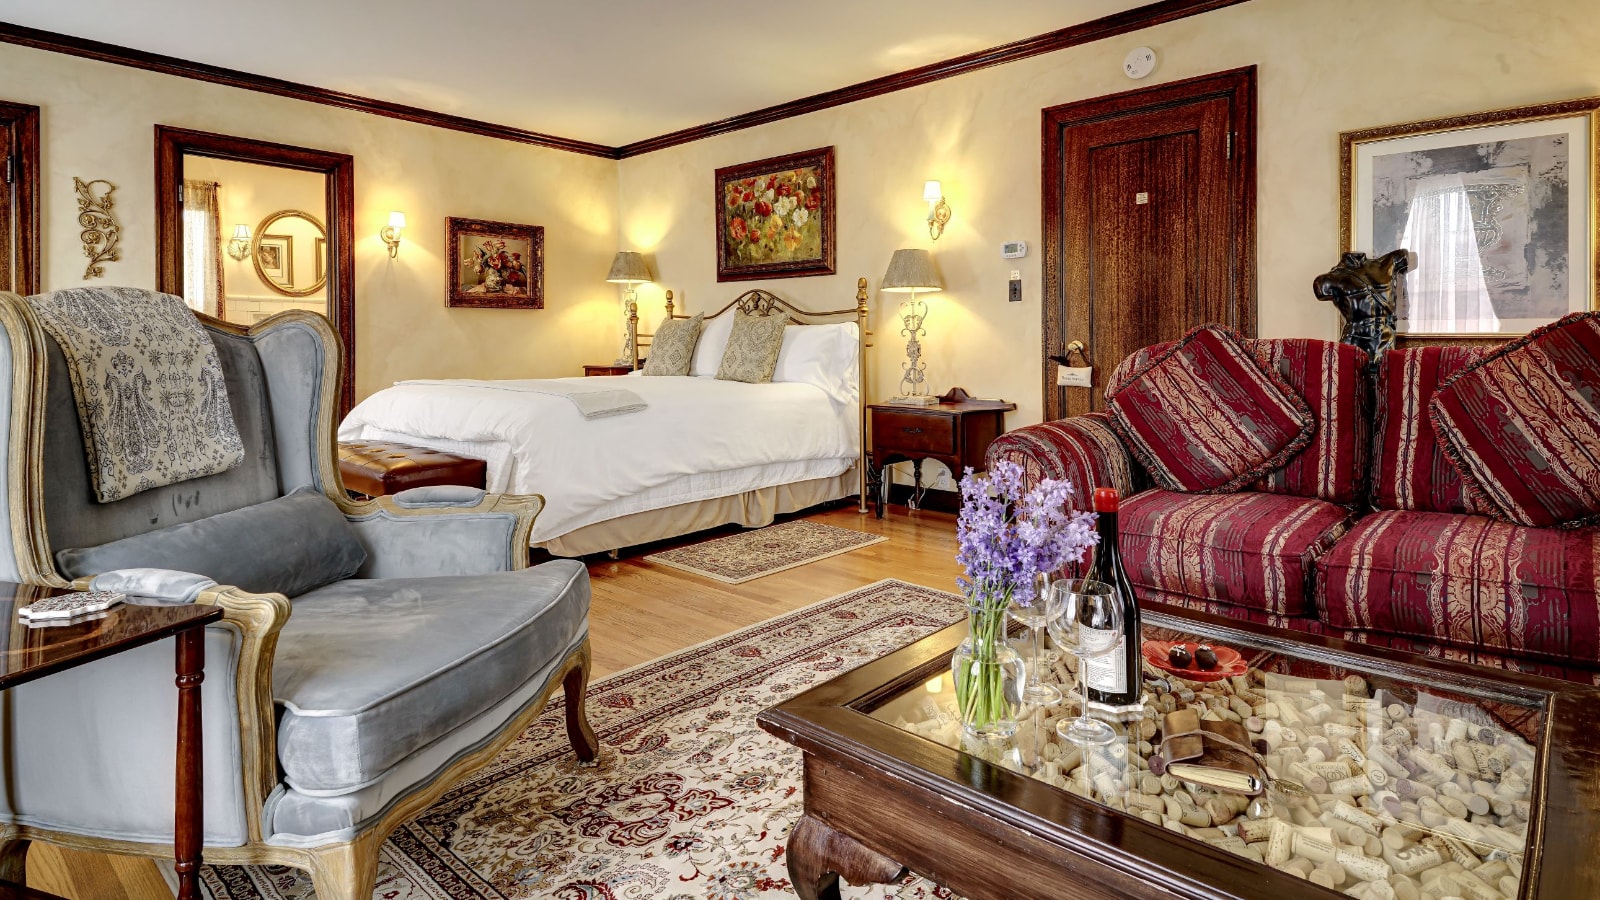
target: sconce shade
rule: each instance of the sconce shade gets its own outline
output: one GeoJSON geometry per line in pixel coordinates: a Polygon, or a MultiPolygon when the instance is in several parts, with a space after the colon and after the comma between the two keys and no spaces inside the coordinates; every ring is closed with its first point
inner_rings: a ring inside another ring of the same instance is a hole
{"type": "Polygon", "coordinates": [[[247,241],[251,239],[251,234],[249,226],[245,224],[236,224],[232,237],[233,240],[242,240],[247,241]]]}
{"type": "Polygon", "coordinates": [[[942,283],[929,251],[921,249],[900,249],[895,251],[880,287],[885,292],[942,291],[942,283]]]}
{"type": "Polygon", "coordinates": [[[923,200],[930,202],[936,202],[942,199],[942,186],[940,182],[935,180],[925,181],[923,200]]]}
{"type": "Polygon", "coordinates": [[[388,218],[388,226],[392,228],[401,229],[406,228],[406,217],[403,212],[395,211],[391,211],[388,218]]]}
{"type": "Polygon", "coordinates": [[[615,256],[606,280],[613,283],[651,283],[652,279],[644,259],[640,253],[631,251],[619,251],[615,256]]]}

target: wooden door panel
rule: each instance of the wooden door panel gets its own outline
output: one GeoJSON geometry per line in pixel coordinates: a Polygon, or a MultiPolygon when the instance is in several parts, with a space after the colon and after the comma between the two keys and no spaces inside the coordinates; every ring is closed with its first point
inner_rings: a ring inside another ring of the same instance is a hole
{"type": "Polygon", "coordinates": [[[1045,231],[1044,388],[1048,419],[1100,409],[1106,381],[1123,358],[1140,347],[1177,338],[1196,323],[1221,322],[1254,334],[1253,136],[1240,134],[1253,128],[1253,70],[1241,70],[1045,111],[1045,231]],[[1086,343],[1094,374],[1091,388],[1059,388],[1054,385],[1055,366],[1047,357],[1061,354],[1071,340],[1086,343]]]}

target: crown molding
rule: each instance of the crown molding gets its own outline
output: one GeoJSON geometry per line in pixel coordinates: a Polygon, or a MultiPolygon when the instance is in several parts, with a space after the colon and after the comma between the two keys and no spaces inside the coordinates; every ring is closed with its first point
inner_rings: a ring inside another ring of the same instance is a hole
{"type": "Polygon", "coordinates": [[[613,147],[478,120],[332,90],[0,21],[0,43],[13,44],[268,94],[364,112],[457,131],[609,159],[622,159],[753,127],[1116,36],[1243,3],[1249,0],[1163,0],[1061,29],[747,113],[613,147]]]}
{"type": "Polygon", "coordinates": [[[478,135],[605,158],[617,158],[616,147],[570,139],[293,82],[53,32],[0,22],[0,42],[60,53],[185,78],[383,116],[478,135]]]}

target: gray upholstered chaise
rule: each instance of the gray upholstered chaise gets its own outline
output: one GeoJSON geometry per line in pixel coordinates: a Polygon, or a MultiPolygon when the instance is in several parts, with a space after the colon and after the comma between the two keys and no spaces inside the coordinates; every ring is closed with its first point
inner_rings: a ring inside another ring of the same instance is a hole
{"type": "MultiPolygon", "coordinates": [[[[0,530],[0,579],[57,586],[116,567],[94,582],[169,601],[220,604],[227,618],[207,632],[204,696],[205,852],[208,863],[279,863],[309,870],[322,900],[370,897],[383,836],[505,745],[531,721],[557,686],[565,687],[569,734],[581,760],[593,761],[597,750],[581,706],[588,668],[588,577],[582,564],[565,560],[525,569],[529,532],[541,498],[494,496],[469,488],[426,488],[367,503],[349,502],[336,475],[333,434],[340,348],[326,321],[312,314],[283,314],[248,330],[203,318],[222,360],[233,414],[247,450],[244,464],[223,473],[150,490],[106,505],[94,500],[64,358],[22,300],[0,294],[0,435],[7,435],[0,475],[10,526],[0,530]],[[289,590],[325,579],[330,566],[350,576],[286,597],[289,590]],[[160,566],[175,559],[198,575],[160,566]],[[221,586],[207,576],[254,583],[221,586]]],[[[119,655],[0,694],[0,866],[14,863],[29,840],[153,856],[171,856],[175,702],[170,645],[162,644],[119,655]]]]}

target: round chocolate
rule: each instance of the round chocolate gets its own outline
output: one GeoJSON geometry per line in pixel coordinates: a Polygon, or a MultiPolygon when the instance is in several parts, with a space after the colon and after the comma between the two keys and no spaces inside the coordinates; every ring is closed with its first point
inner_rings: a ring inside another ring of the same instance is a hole
{"type": "Polygon", "coordinates": [[[1168,654],[1170,663],[1177,668],[1188,668],[1191,663],[1191,655],[1187,648],[1181,644],[1176,644],[1171,647],[1168,654]]]}
{"type": "Polygon", "coordinates": [[[1194,661],[1198,668],[1208,671],[1217,668],[1218,662],[1215,652],[1208,646],[1204,645],[1200,645],[1193,654],[1194,661]]]}

